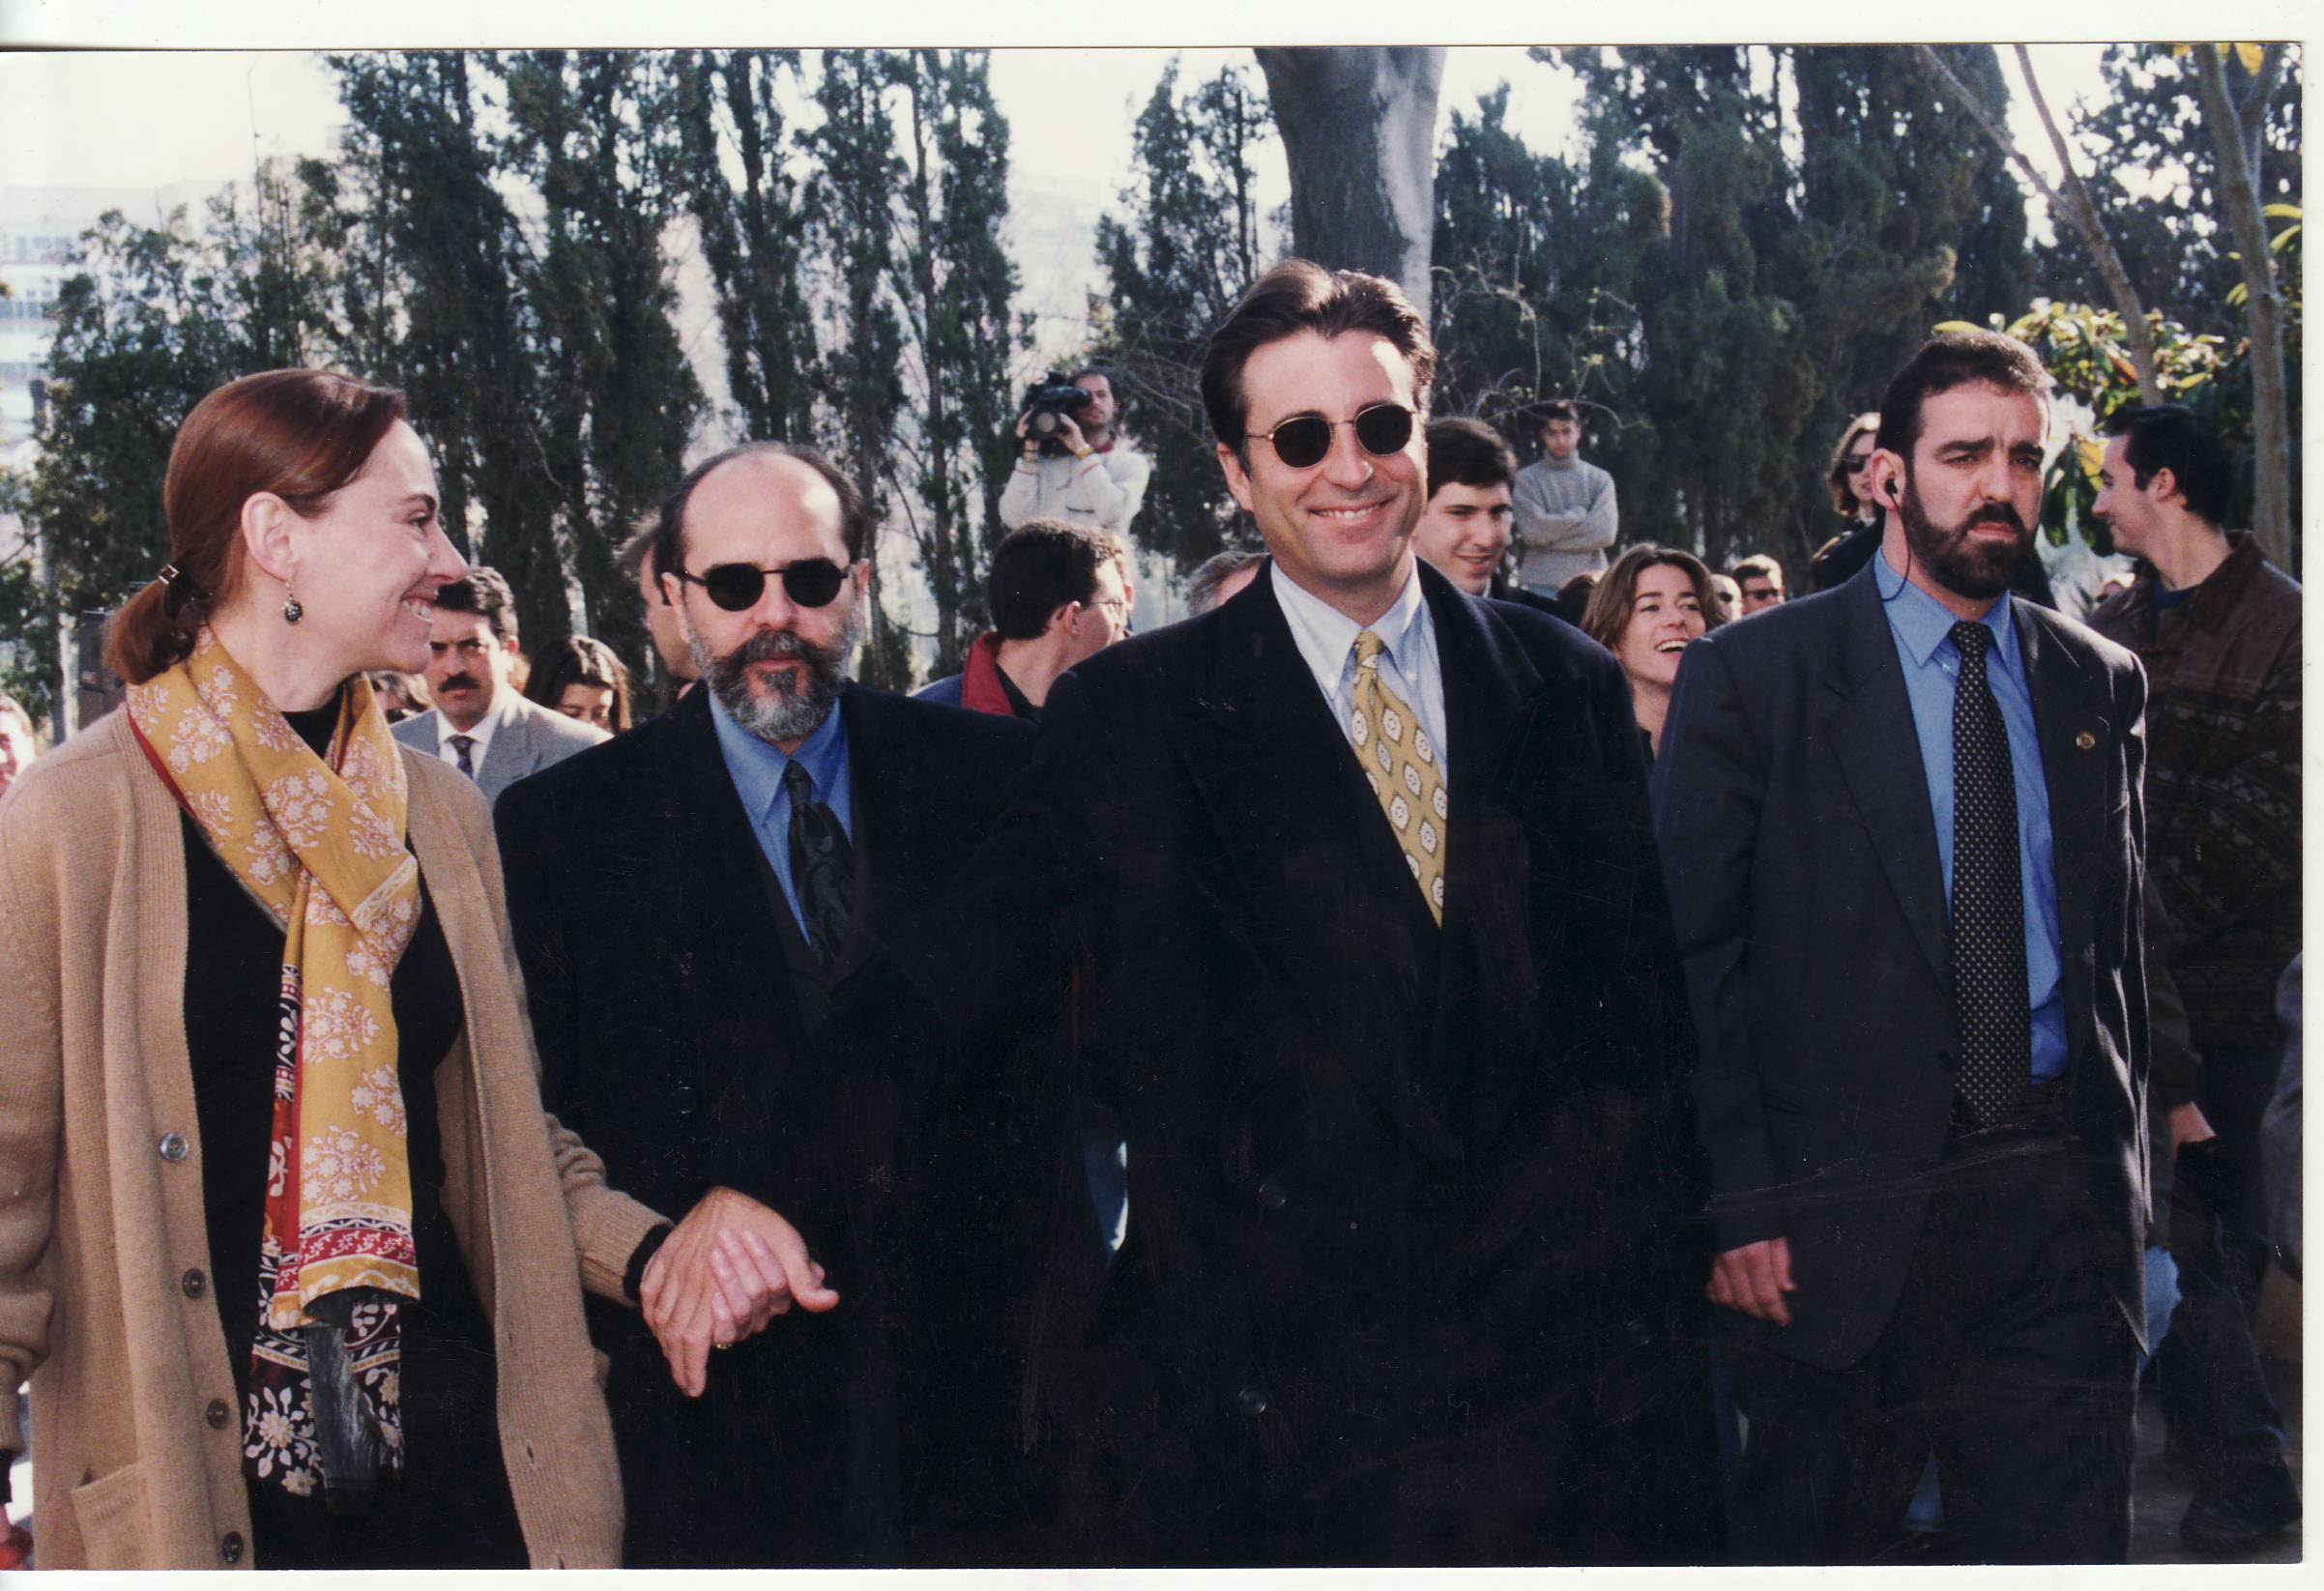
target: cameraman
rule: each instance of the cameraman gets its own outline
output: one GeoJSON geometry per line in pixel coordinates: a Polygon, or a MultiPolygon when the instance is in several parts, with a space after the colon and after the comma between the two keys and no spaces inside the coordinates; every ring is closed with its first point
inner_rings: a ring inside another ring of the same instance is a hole
{"type": "Polygon", "coordinates": [[[1071,383],[1089,394],[1089,401],[1075,414],[1057,413],[1054,435],[1066,451],[1045,457],[1031,428],[1031,413],[1021,416],[1015,429],[1024,446],[1000,500],[999,510],[1003,527],[1013,530],[1036,518],[1054,518],[1124,535],[1141,505],[1151,469],[1148,457],[1120,443],[1114,427],[1118,410],[1107,372],[1091,366],[1073,375],[1071,383]]]}

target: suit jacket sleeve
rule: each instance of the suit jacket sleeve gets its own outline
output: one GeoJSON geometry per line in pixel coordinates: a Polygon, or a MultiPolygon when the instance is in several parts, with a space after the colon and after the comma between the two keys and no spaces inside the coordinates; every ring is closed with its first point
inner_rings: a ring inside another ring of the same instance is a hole
{"type": "Polygon", "coordinates": [[[1749,710],[1723,648],[1699,645],[1690,650],[1677,680],[1651,782],[1656,832],[1697,1032],[1696,1101],[1699,1130],[1712,1166],[1712,1211],[1721,1252],[1782,1234],[1781,1225],[1765,1200],[1774,1183],[1757,1065],[1751,1047],[1748,993],[1752,875],[1766,781],[1765,764],[1752,733],[1749,710]]]}

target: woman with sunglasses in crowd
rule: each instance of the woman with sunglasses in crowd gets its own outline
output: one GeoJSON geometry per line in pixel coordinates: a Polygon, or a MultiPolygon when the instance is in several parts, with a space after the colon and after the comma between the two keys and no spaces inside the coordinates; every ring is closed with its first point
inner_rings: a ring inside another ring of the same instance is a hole
{"type": "Polygon", "coordinates": [[[1584,632],[1614,654],[1630,680],[1637,722],[1646,741],[1649,762],[1657,750],[1670,694],[1685,649],[1714,626],[1715,599],[1707,567],[1692,554],[1642,542],[1625,550],[1594,587],[1581,623],[1584,632]]]}
{"type": "Polygon", "coordinates": [[[1843,530],[1820,546],[1812,558],[1808,581],[1810,591],[1829,590],[1862,567],[1879,539],[1882,515],[1869,495],[1870,464],[1879,419],[1877,412],[1866,412],[1853,417],[1831,457],[1825,479],[1835,513],[1845,522],[1843,530]]]}
{"type": "MultiPolygon", "coordinates": [[[[623,1525],[613,1442],[581,1305],[582,1287],[623,1298],[629,1262],[661,1218],[604,1186],[596,1158],[542,1114],[486,811],[473,785],[437,759],[398,751],[364,670],[419,671],[426,659],[433,594],[464,568],[440,526],[434,471],[396,392],[319,371],[248,376],[207,396],[180,429],[163,485],[171,561],[113,622],[107,661],[130,684],[127,703],[26,773],[0,811],[0,1387],[32,1376],[41,1556],[45,1567],[568,1567],[617,1564],[623,1525]]],[[[14,1400],[0,1403],[0,1450],[23,1449],[14,1400]]]]}
{"type": "Polygon", "coordinates": [[[573,635],[532,659],[526,694],[531,701],[615,736],[625,733],[633,725],[628,671],[611,648],[593,638],[573,635]]]}

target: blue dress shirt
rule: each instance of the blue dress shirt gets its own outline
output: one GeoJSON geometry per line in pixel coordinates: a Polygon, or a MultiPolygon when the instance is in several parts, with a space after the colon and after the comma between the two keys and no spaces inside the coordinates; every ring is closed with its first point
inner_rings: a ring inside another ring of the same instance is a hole
{"type": "MultiPolygon", "coordinates": [[[[2005,593],[1981,621],[1995,637],[1988,657],[1988,681],[2007,733],[2015,785],[2032,1029],[2032,1076],[2037,1082],[2062,1077],[2068,1060],[2050,811],[2025,669],[2014,632],[2012,599],[2005,593]]],[[[1875,559],[1875,574],[1906,684],[1932,804],[1948,904],[1952,897],[1955,809],[1953,717],[1961,656],[1949,635],[1957,618],[1893,567],[1882,549],[1875,559]]]]}
{"type": "Polygon", "coordinates": [[[836,706],[795,754],[787,754],[741,726],[712,693],[711,708],[720,752],[757,840],[803,934],[806,928],[794,878],[788,840],[792,802],[784,784],[784,770],[795,758],[803,766],[812,781],[816,797],[830,809],[853,844],[852,781],[843,715],[836,706]]]}

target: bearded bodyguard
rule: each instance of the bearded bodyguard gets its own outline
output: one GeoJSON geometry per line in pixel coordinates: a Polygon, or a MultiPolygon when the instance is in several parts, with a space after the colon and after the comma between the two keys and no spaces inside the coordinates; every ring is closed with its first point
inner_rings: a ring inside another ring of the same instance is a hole
{"type": "Polygon", "coordinates": [[[824,1020],[832,985],[892,923],[922,906],[990,823],[1031,732],[1015,722],[865,690],[847,678],[867,617],[869,513],[848,478],[811,450],[756,443],[709,459],[681,481],[662,509],[654,558],[706,684],[659,719],[511,788],[497,809],[513,921],[549,1096],[570,1125],[596,1135],[629,1185],[693,1209],[638,1277],[649,1323],[691,1345],[674,1376],[643,1327],[606,1312],[594,1323],[615,1361],[609,1392],[630,1501],[629,1563],[697,1567],[884,1565],[964,1561],[985,1547],[1004,1553],[1012,1474],[1002,1452],[1013,1381],[995,1356],[1003,1287],[1028,1285],[1008,1264],[1007,1184],[1031,1159],[1012,1153],[1004,1111],[979,1098],[931,1104],[922,1134],[889,1132],[899,1101],[854,1080],[802,1076],[802,1039],[824,1020]],[[748,1342],[711,1297],[677,1294],[661,1267],[706,1244],[727,1276],[763,1276],[768,1309],[804,1312],[748,1342]],[[775,1204],[810,1237],[821,1264],[805,1276],[774,1268],[781,1227],[762,1205],[775,1204]],[[803,1089],[833,1105],[850,1129],[811,1123],[790,1101],[803,1089]],[[707,1235],[716,1223],[745,1234],[722,1248],[707,1235]]]}
{"type": "Polygon", "coordinates": [[[2144,675],[2130,652],[2011,593],[2040,505],[2050,378],[2028,347],[1993,333],[1934,337],[1896,375],[1883,398],[1870,486],[1885,516],[1880,549],[1847,585],[1717,631],[1688,650],[1653,774],[1657,830],[1698,1028],[1697,1102],[1713,1171],[1718,1255],[1708,1283],[1749,1432],[1743,1486],[1752,1557],[1765,1562],[1869,1562],[1888,1552],[1931,1450],[1942,1480],[1946,1535],[1962,1562],[2124,1561],[2129,1547],[2132,1395],[2143,1325],[2140,1231],[2147,1205],[2142,1121],[2148,1043],[2142,940],[2144,675]]]}

